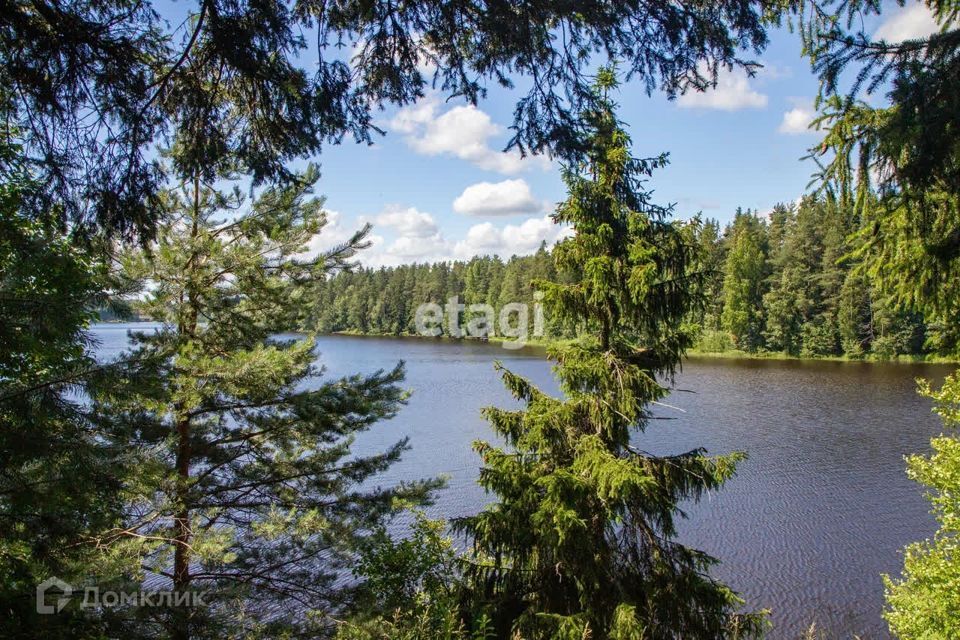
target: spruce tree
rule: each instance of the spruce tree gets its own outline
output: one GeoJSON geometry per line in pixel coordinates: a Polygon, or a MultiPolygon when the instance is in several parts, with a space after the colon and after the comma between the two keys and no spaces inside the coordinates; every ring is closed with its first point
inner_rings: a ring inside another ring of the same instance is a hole
{"type": "Polygon", "coordinates": [[[699,241],[702,266],[706,280],[705,285],[705,306],[701,321],[704,330],[719,330],[723,304],[723,270],[725,262],[725,249],[722,239],[719,222],[713,219],[708,219],[704,222],[698,235],[699,241]]]}
{"type": "Polygon", "coordinates": [[[882,296],[901,307],[922,312],[937,329],[932,344],[952,356],[958,349],[957,315],[960,308],[957,273],[960,268],[960,151],[957,133],[960,98],[958,75],[960,71],[960,4],[953,0],[932,0],[926,3],[939,28],[933,33],[896,42],[878,39],[863,30],[864,16],[888,10],[888,6],[872,0],[806,0],[795,7],[799,12],[805,52],[821,82],[817,123],[824,137],[810,152],[821,168],[817,176],[824,189],[855,211],[860,223],[856,253],[860,273],[871,281],[882,296]],[[886,103],[877,97],[865,101],[865,96],[885,91],[886,103]]]}
{"type": "MultiPolygon", "coordinates": [[[[95,558],[92,547],[78,543],[103,528],[113,526],[121,510],[118,490],[127,462],[123,449],[105,447],[97,435],[84,394],[92,378],[103,382],[110,377],[110,370],[97,364],[87,327],[97,318],[97,308],[107,302],[101,292],[110,279],[96,249],[75,245],[68,231],[60,226],[56,210],[33,214],[25,204],[36,187],[17,148],[0,141],[0,423],[0,612],[0,636],[7,638],[96,637],[101,631],[96,621],[85,618],[72,608],[55,616],[38,614],[35,598],[37,585],[54,576],[74,584],[95,558]]],[[[0,139],[7,140],[12,132],[3,130],[0,139]]]]}
{"type": "Polygon", "coordinates": [[[344,604],[350,591],[337,586],[360,540],[405,502],[422,502],[434,483],[416,482],[386,489],[375,486],[375,476],[397,460],[407,444],[402,440],[381,453],[360,455],[350,450],[354,436],[395,413],[403,401],[402,368],[324,381],[311,337],[291,338],[275,335],[296,326],[299,309],[311,303],[311,284],[345,263],[363,243],[362,232],[340,247],[314,257],[301,253],[325,224],[321,200],[309,196],[318,173],[313,168],[289,186],[267,189],[248,205],[235,193],[223,192],[196,179],[165,193],[156,243],[125,256],[124,272],[146,284],[145,310],[162,325],[157,332],[134,333],[128,385],[105,387],[94,400],[104,423],[129,425],[113,435],[115,442],[140,456],[139,468],[124,489],[129,510],[122,525],[103,534],[100,543],[120,562],[116,579],[167,585],[177,592],[205,592],[206,607],[175,607],[165,611],[143,608],[132,613],[138,634],[150,629],[147,620],[177,639],[257,632],[273,635],[331,623],[326,616],[344,604]]]}
{"type": "Polygon", "coordinates": [[[458,529],[471,537],[475,554],[468,570],[476,606],[488,607],[500,637],[547,638],[695,638],[744,637],[760,630],[761,616],[737,614],[741,602],[730,589],[707,576],[714,559],[675,540],[679,503],[721,486],[730,477],[741,454],[710,458],[700,449],[665,457],[653,455],[634,444],[632,435],[643,432],[651,419],[650,405],[669,394],[662,380],[671,378],[692,338],[680,325],[699,301],[699,276],[691,272],[693,237],[688,227],[668,221],[669,210],[652,205],[642,183],[666,158],[637,159],[630,156],[630,140],[615,116],[610,94],[617,84],[612,70],[603,70],[596,80],[591,110],[582,113],[584,164],[567,167],[563,175],[570,194],[553,215],[556,223],[572,225],[576,233],[555,248],[557,267],[578,272],[578,280],[565,284],[540,282],[548,309],[558,317],[586,319],[592,332],[573,343],[549,349],[564,398],[552,397],[523,378],[500,367],[506,386],[525,406],[518,410],[487,408],[484,413],[506,449],[482,441],[474,445],[484,460],[479,483],[499,500],[478,514],[456,522],[458,529]]]}

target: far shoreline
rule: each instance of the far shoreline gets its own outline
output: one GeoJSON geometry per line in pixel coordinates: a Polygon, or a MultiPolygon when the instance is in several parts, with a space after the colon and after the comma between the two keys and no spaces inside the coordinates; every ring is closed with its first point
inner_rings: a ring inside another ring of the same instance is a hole
{"type": "MultiPolygon", "coordinates": [[[[699,360],[755,360],[809,362],[830,362],[880,364],[932,364],[943,365],[960,364],[960,359],[934,355],[903,355],[892,358],[881,358],[868,355],[860,358],[845,356],[831,356],[813,357],[795,356],[780,352],[758,352],[752,353],[738,350],[720,351],[704,351],[693,347],[684,354],[684,359],[699,360]]],[[[325,336],[379,339],[386,338],[412,340],[429,340],[447,343],[455,343],[462,342],[500,344],[516,341],[512,338],[501,336],[492,336],[485,339],[476,337],[426,336],[410,333],[377,333],[346,331],[336,331],[316,334],[325,336]]],[[[534,349],[544,351],[554,344],[561,344],[564,340],[527,339],[521,347],[514,348],[504,347],[504,351],[518,351],[522,349],[534,349]]],[[[96,321],[91,326],[101,325],[116,326],[126,324],[158,324],[150,320],[121,320],[112,319],[96,321]]]]}
{"type": "MultiPolygon", "coordinates": [[[[752,353],[738,350],[722,351],[703,351],[693,347],[684,354],[685,359],[710,360],[764,360],[810,362],[831,362],[881,364],[959,364],[960,359],[934,355],[903,355],[892,358],[883,358],[868,356],[857,358],[846,356],[831,356],[813,357],[795,356],[780,352],[760,352],[752,353]]],[[[334,331],[318,335],[372,338],[389,338],[423,340],[431,340],[454,343],[459,342],[473,342],[498,344],[514,341],[511,337],[493,336],[485,339],[467,336],[458,338],[449,336],[425,336],[409,333],[398,334],[392,333],[376,333],[348,331],[334,331]]],[[[523,348],[546,349],[555,344],[562,343],[564,340],[527,339],[523,348]]]]}

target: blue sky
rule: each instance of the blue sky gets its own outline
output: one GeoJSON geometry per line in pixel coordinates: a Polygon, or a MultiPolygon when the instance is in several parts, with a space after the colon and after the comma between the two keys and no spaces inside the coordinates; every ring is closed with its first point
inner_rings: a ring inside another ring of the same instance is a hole
{"type": "MultiPolygon", "coordinates": [[[[474,107],[433,92],[416,104],[380,112],[377,121],[387,133],[370,146],[351,143],[327,147],[313,161],[320,165],[321,179],[316,190],[325,196],[330,224],[311,246],[320,250],[343,240],[366,222],[374,224],[373,245],[359,258],[369,266],[468,258],[479,253],[506,256],[534,252],[544,239],[551,245],[563,232],[546,217],[565,195],[557,165],[544,158],[520,159],[516,153],[504,153],[517,94],[493,86],[486,99],[474,107]]],[[[648,97],[639,85],[623,84],[618,97],[620,114],[632,136],[635,156],[649,156],[669,151],[671,164],[654,175],[649,184],[659,204],[676,204],[676,215],[682,219],[698,214],[727,222],[738,206],[767,212],[778,202],[794,201],[805,192],[816,165],[800,159],[819,137],[807,129],[818,84],[801,52],[799,36],[783,28],[771,34],[769,46],[755,59],[764,65],[752,79],[740,71],[722,74],[716,88],[670,101],[658,93],[648,97]]],[[[864,22],[864,32],[893,41],[925,35],[936,27],[924,4],[914,1],[901,8],[888,1],[883,15],[864,22]]],[[[187,9],[184,5],[169,4],[164,7],[171,21],[187,9]]]]}
{"type": "MultiPolygon", "coordinates": [[[[524,159],[501,152],[508,139],[516,93],[495,89],[475,108],[432,94],[416,105],[384,111],[378,120],[387,133],[372,147],[350,144],[326,148],[319,158],[322,174],[318,190],[327,196],[327,207],[335,213],[327,240],[339,239],[347,230],[367,221],[374,223],[374,245],[362,261],[372,265],[466,257],[480,253],[523,253],[536,249],[541,239],[555,241],[558,231],[544,218],[565,195],[557,165],[544,158],[524,159]]],[[[799,37],[784,30],[776,32],[759,60],[765,65],[753,79],[740,72],[722,75],[716,89],[670,101],[660,94],[649,96],[636,84],[625,83],[619,92],[620,114],[632,135],[635,155],[670,154],[671,165],[655,174],[649,184],[658,203],[675,203],[677,216],[688,217],[697,213],[727,221],[738,206],[768,211],[777,202],[794,200],[805,190],[814,166],[799,160],[818,137],[806,129],[818,83],[800,53],[799,37]],[[785,126],[786,113],[794,114],[785,126]]]]}

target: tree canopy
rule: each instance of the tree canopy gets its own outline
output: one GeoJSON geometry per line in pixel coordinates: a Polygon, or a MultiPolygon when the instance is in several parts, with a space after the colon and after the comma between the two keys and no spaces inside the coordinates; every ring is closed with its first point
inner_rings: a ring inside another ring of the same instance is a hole
{"type": "Polygon", "coordinates": [[[195,180],[161,194],[166,210],[155,244],[124,257],[124,275],[150,286],[146,302],[150,318],[163,323],[158,330],[135,333],[124,370],[126,382],[95,389],[95,409],[105,434],[137,456],[137,472],[124,478],[124,518],[118,526],[99,533],[98,544],[112,560],[97,573],[100,581],[169,582],[178,593],[204,593],[206,607],[132,610],[127,631],[180,638],[204,637],[227,630],[234,634],[318,633],[331,626],[330,617],[349,601],[350,588],[337,582],[351,562],[360,541],[400,507],[423,503],[437,483],[412,481],[381,488],[373,482],[407,447],[403,439],[385,450],[361,455],[350,448],[356,435],[394,414],[404,402],[402,363],[392,370],[325,381],[310,337],[287,339],[276,334],[296,327],[298,305],[308,298],[310,284],[350,257],[362,239],[316,256],[302,255],[309,240],[325,225],[322,201],[309,195],[318,173],[312,168],[291,186],[267,189],[237,216],[223,217],[240,204],[235,193],[223,192],[195,180]]]}
{"type": "Polygon", "coordinates": [[[766,45],[765,13],[776,3],[751,0],[669,3],[536,0],[524,3],[448,0],[421,2],[362,2],[202,0],[163,8],[143,0],[68,0],[61,2],[10,0],[0,14],[0,78],[6,91],[0,105],[5,121],[20,125],[24,145],[44,186],[37,207],[59,202],[73,221],[104,229],[151,232],[156,195],[166,175],[155,154],[158,147],[171,147],[175,177],[208,176],[228,163],[250,177],[255,185],[293,178],[285,164],[292,159],[317,154],[325,142],[339,143],[346,135],[365,143],[378,132],[371,115],[381,106],[409,104],[432,86],[447,95],[476,103],[491,85],[523,87],[514,112],[514,145],[527,152],[578,154],[577,113],[591,97],[587,72],[597,60],[616,59],[623,63],[627,77],[672,96],[687,88],[704,88],[722,67],[749,65],[746,56],[766,45]]]}

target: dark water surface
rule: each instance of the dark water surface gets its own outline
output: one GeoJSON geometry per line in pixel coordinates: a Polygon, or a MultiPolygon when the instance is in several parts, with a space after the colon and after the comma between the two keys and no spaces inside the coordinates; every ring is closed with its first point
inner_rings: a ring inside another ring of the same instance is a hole
{"type": "MultiPolygon", "coordinates": [[[[658,454],[684,451],[701,446],[716,454],[744,449],[750,456],[726,487],[688,508],[690,518],[681,524],[681,539],[722,559],[716,574],[744,596],[750,607],[773,610],[773,639],[795,638],[812,623],[840,637],[889,638],[880,614],[883,606],[881,573],[899,573],[902,545],[931,535],[936,527],[920,488],[905,477],[903,455],[927,451],[929,439],[941,431],[928,401],[915,394],[916,377],[940,379],[953,368],[941,365],[692,359],[686,362],[675,386],[694,393],[674,393],[668,401],[685,412],[663,408],[656,413],[676,420],[655,422],[635,440],[644,449],[658,454]]],[[[357,447],[369,451],[408,435],[412,448],[381,482],[445,474],[450,482],[431,511],[434,516],[452,517],[473,513],[490,500],[475,483],[479,460],[469,446],[474,439],[491,439],[491,432],[478,413],[483,406],[514,404],[492,369],[495,359],[549,391],[556,392],[549,366],[538,349],[508,350],[492,344],[330,336],[319,339],[319,357],[331,376],[373,371],[406,361],[410,403],[392,420],[359,437],[357,447]]],[[[128,325],[99,325],[94,331],[104,358],[117,354],[126,346],[128,325]]]]}

